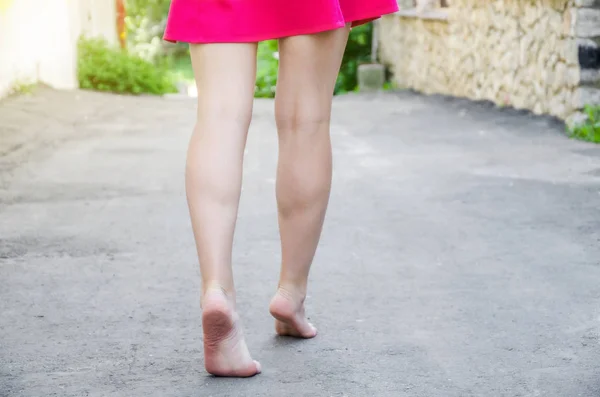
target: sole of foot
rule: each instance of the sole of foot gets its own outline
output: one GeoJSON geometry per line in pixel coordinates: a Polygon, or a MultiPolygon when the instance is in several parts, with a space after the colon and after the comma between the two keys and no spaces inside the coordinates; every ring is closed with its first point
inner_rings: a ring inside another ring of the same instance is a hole
{"type": "Polygon", "coordinates": [[[208,373],[221,377],[251,377],[261,372],[261,365],[252,359],[246,344],[239,318],[233,310],[231,305],[226,296],[221,290],[207,292],[204,297],[203,304],[202,322],[204,338],[204,344],[205,366],[208,373]]]}
{"type": "Polygon", "coordinates": [[[277,334],[281,336],[288,336],[306,339],[314,338],[317,334],[317,329],[306,319],[304,307],[304,297],[295,295],[280,288],[271,301],[269,308],[271,314],[275,319],[275,329],[277,334]]]}

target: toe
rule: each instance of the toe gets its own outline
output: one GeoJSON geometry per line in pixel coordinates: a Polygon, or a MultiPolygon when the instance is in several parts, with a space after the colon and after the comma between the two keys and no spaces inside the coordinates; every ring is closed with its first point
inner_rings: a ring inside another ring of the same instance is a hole
{"type": "Polygon", "coordinates": [[[311,323],[307,323],[308,327],[304,327],[302,334],[303,337],[306,338],[312,338],[316,336],[317,335],[317,331],[316,327],[312,324],[311,323]]]}
{"type": "Polygon", "coordinates": [[[316,336],[317,332],[316,327],[305,319],[300,320],[296,322],[296,323],[295,327],[298,333],[304,338],[312,338],[316,336]]]}
{"type": "Polygon", "coordinates": [[[256,375],[261,373],[261,366],[259,362],[255,360],[252,360],[244,370],[238,372],[235,376],[248,377],[252,377],[256,375]]]}

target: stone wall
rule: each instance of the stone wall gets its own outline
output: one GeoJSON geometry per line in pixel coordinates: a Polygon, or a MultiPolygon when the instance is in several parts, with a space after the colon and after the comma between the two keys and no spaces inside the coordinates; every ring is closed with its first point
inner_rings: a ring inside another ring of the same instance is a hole
{"type": "Polygon", "coordinates": [[[538,114],[546,113],[565,119],[572,115],[585,104],[600,103],[600,0],[452,0],[449,7],[420,13],[415,10],[405,9],[396,14],[384,17],[379,23],[380,55],[382,61],[390,66],[395,81],[399,86],[412,88],[427,93],[438,93],[480,100],[490,100],[500,105],[529,109],[538,114]]]}

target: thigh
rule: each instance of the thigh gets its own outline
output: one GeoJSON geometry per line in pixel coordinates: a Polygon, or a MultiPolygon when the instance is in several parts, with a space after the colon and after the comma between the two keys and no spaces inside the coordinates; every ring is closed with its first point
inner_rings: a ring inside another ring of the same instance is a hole
{"type": "Polygon", "coordinates": [[[279,51],[280,61],[276,97],[276,108],[279,118],[297,117],[299,112],[311,117],[329,117],[331,101],[350,29],[349,24],[346,27],[316,34],[288,37],[279,40],[279,51]],[[294,116],[288,113],[294,111],[294,116]]]}
{"type": "Polygon", "coordinates": [[[219,43],[215,44],[190,44],[190,51],[198,94],[198,114],[199,118],[225,122],[249,122],[251,117],[256,75],[256,59],[257,43],[219,43]]]}

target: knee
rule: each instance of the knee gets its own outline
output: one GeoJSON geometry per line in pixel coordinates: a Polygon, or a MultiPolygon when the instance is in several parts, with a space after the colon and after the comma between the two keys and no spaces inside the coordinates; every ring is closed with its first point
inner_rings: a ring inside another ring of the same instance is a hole
{"type": "Polygon", "coordinates": [[[199,101],[198,108],[197,120],[199,124],[205,123],[216,124],[221,126],[229,124],[235,127],[248,128],[252,117],[252,103],[234,98],[225,99],[213,98],[211,100],[199,101]]]}
{"type": "Polygon", "coordinates": [[[330,113],[327,106],[319,106],[313,103],[308,104],[288,106],[277,106],[275,115],[277,127],[280,134],[300,133],[304,135],[320,133],[324,131],[328,131],[330,120],[330,113]]]}

